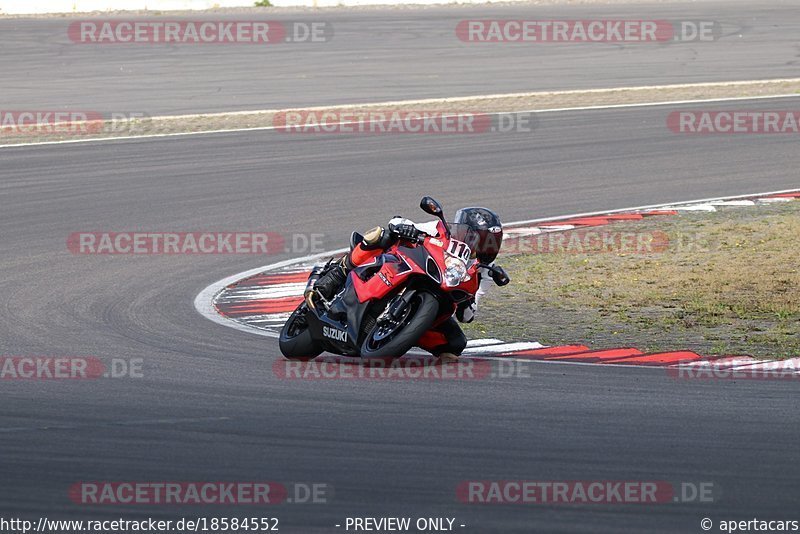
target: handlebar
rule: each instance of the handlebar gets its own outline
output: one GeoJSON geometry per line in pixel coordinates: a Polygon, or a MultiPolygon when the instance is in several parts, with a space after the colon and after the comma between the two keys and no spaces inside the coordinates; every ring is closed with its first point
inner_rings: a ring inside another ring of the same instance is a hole
{"type": "Polygon", "coordinates": [[[477,267],[486,269],[490,272],[490,276],[497,286],[503,286],[507,285],[511,281],[509,276],[503,268],[499,266],[495,266],[479,263],[477,267]]]}

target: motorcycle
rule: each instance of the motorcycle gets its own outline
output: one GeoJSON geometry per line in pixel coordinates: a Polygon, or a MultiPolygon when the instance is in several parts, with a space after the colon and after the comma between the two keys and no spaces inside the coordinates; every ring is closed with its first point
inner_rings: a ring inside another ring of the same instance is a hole
{"type": "MultiPolygon", "coordinates": [[[[280,350],[286,359],[306,361],[314,358],[324,351],[346,356],[389,359],[401,356],[418,343],[425,332],[450,318],[455,312],[459,304],[470,299],[477,292],[479,284],[478,269],[486,269],[496,284],[502,286],[511,282],[503,267],[482,264],[471,258],[470,227],[446,223],[441,205],[435,199],[425,196],[419,205],[425,212],[438,218],[436,237],[422,233],[415,239],[401,238],[373,261],[355,268],[348,274],[344,287],[329,301],[316,291],[311,298],[311,305],[305,301],[296,308],[282,328],[279,339],[280,350]]],[[[360,242],[361,236],[354,232],[351,241],[351,249],[360,242]]],[[[324,270],[312,272],[311,277],[324,275],[324,270]]],[[[334,268],[332,258],[324,269],[334,268]]]]}

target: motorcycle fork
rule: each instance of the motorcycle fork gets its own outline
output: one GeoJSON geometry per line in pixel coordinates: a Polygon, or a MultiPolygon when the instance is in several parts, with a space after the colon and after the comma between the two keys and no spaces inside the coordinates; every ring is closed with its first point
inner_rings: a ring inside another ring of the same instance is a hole
{"type": "Polygon", "coordinates": [[[413,297],[415,290],[407,291],[407,286],[401,289],[401,290],[389,304],[384,311],[378,318],[378,322],[385,320],[389,320],[395,323],[402,319],[410,303],[411,297],[413,297]]]}

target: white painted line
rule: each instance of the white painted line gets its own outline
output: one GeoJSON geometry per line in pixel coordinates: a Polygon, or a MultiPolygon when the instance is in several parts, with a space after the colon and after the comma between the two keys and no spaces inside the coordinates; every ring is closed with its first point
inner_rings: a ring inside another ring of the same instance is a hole
{"type": "Polygon", "coordinates": [[[502,340],[490,338],[486,338],[484,339],[478,339],[468,340],[467,347],[478,347],[490,345],[501,344],[506,343],[502,340]]]}
{"type": "Polygon", "coordinates": [[[662,209],[668,210],[685,211],[694,211],[713,212],[717,211],[712,202],[707,204],[686,205],[672,206],[666,206],[662,209]]]}
{"type": "Polygon", "coordinates": [[[630,108],[651,107],[695,104],[760,100],[791,98],[800,98],[800,94],[785,94],[781,95],[771,95],[740,97],[731,97],[689,100],[680,100],[622,104],[617,104],[586,106],[555,108],[536,110],[488,113],[489,114],[535,113],[547,113],[579,111],[609,110],[630,108]]]}
{"type": "MultiPolygon", "coordinates": [[[[445,104],[483,100],[493,100],[505,98],[523,98],[594,94],[610,92],[626,92],[714,87],[756,85],[766,85],[786,83],[800,83],[800,78],[787,78],[783,79],[748,80],[725,82],[700,82],[681,84],[675,84],[588,89],[581,89],[550,91],[535,91],[511,93],[501,93],[455,97],[444,97],[373,102],[321,105],[299,108],[272,108],[236,111],[153,116],[148,118],[159,121],[226,117],[233,116],[262,115],[295,111],[321,111],[334,109],[341,110],[435,104],[445,104]]],[[[781,95],[759,95],[747,97],[725,97],[713,99],[671,101],[679,104],[694,102],[711,102],[725,100],[741,100],[800,96],[796,94],[785,94],[781,95]]],[[[605,109],[616,106],[645,105],[656,105],[662,102],[653,103],[621,104],[564,108],[552,108],[553,111],[595,109],[605,109]]]]}
{"type": "Polygon", "coordinates": [[[560,232],[574,229],[576,227],[573,225],[568,225],[570,224],[565,225],[554,223],[549,224],[542,224],[539,228],[544,231],[549,232],[560,232]]]}
{"type": "Polygon", "coordinates": [[[521,227],[519,228],[514,228],[504,229],[504,234],[510,237],[516,238],[520,237],[524,237],[532,235],[539,235],[544,233],[543,229],[539,227],[521,227]]]}
{"type": "MultiPolygon", "coordinates": [[[[160,120],[206,118],[260,114],[270,114],[291,111],[317,111],[335,109],[357,109],[386,106],[402,106],[460,102],[480,100],[494,100],[504,98],[524,98],[592,94],[608,92],[637,91],[675,89],[687,89],[705,87],[737,86],[763,84],[800,83],[800,78],[787,78],[785,79],[750,80],[728,82],[700,82],[684,84],[676,84],[590,89],[505,93],[456,97],[413,99],[353,104],[338,104],[300,108],[265,109],[197,114],[172,115],[151,117],[155,120],[160,120]]],[[[791,97],[800,95],[795,94],[769,95],[746,97],[728,97],[723,100],[732,100],[791,97]]],[[[553,108],[554,110],[569,109],[602,109],[612,106],[627,106],[628,104],[601,106],[591,106],[579,108],[553,108]]],[[[693,100],[673,101],[677,103],[696,102],[713,102],[721,99],[705,99],[703,100],[693,100]]],[[[636,105],[649,105],[645,103],[636,105]]]]}
{"type": "MultiPolygon", "coordinates": [[[[723,102],[746,101],[789,98],[800,98],[799,94],[787,94],[783,95],[774,95],[693,100],[686,100],[607,105],[587,106],[527,110],[488,112],[483,114],[489,116],[520,114],[538,114],[583,111],[607,110],[694,104],[723,102]]],[[[125,136],[101,138],[75,139],[0,145],[0,149],[9,149],[13,148],[73,144],[96,142],[104,142],[177,137],[245,132],[268,131],[282,127],[270,126],[257,127],[225,129],[187,132],[178,132],[162,134],[149,134],[134,136],[125,136]]],[[[365,121],[361,123],[353,121],[343,121],[335,123],[326,123],[331,126],[355,124],[370,124],[389,121],[386,119],[382,121],[378,120],[365,121]]],[[[339,108],[342,106],[326,106],[322,109],[339,108]]],[[[457,116],[457,111],[450,115],[446,113],[442,116],[457,116]]],[[[360,107],[369,107],[376,104],[365,104],[360,107]]]]}
{"type": "Polygon", "coordinates": [[[185,132],[179,132],[163,134],[151,134],[135,136],[125,136],[102,138],[78,139],[74,139],[54,141],[48,141],[14,144],[0,145],[0,149],[7,149],[21,147],[28,147],[77,144],[99,142],[105,142],[146,139],[169,138],[200,135],[233,133],[255,131],[259,131],[273,128],[271,127],[255,127],[253,128],[225,129],[203,131],[185,132]]]}
{"type": "Polygon", "coordinates": [[[290,315],[290,313],[277,313],[273,314],[248,315],[247,318],[248,322],[255,323],[255,322],[266,323],[278,322],[283,323],[290,315]]]}
{"type": "Polygon", "coordinates": [[[771,203],[790,202],[795,199],[783,197],[775,197],[773,198],[762,198],[758,199],[758,202],[765,203],[771,203]]]}
{"type": "Polygon", "coordinates": [[[730,201],[718,201],[710,202],[711,205],[716,206],[738,206],[742,207],[747,206],[753,206],[757,203],[751,200],[732,200],[730,201]]]}
{"type": "Polygon", "coordinates": [[[537,342],[516,342],[512,343],[504,343],[500,345],[483,346],[466,348],[463,353],[466,354],[479,354],[488,353],[490,354],[508,352],[545,348],[545,346],[537,342]]]}
{"type": "Polygon", "coordinates": [[[302,296],[306,285],[304,281],[303,283],[293,283],[279,284],[257,288],[237,290],[234,294],[237,300],[252,300],[270,298],[276,298],[302,296]]]}

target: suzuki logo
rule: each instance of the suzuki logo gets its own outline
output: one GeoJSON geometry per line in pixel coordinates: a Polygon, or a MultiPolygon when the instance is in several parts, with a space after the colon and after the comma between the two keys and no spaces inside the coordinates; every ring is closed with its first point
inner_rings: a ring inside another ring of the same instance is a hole
{"type": "Polygon", "coordinates": [[[337,329],[325,326],[323,328],[323,336],[334,340],[343,342],[347,342],[347,332],[337,329]]]}

